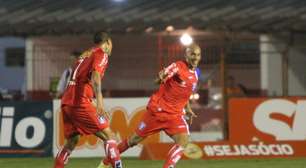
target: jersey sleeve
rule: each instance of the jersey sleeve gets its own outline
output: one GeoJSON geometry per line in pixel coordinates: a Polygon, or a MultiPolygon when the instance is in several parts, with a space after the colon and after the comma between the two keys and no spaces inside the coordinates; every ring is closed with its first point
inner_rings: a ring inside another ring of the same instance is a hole
{"type": "Polygon", "coordinates": [[[179,64],[177,63],[173,63],[166,68],[165,69],[165,74],[167,75],[165,79],[165,81],[171,78],[177,74],[179,73],[180,67],[179,69],[179,64]]]}
{"type": "Polygon", "coordinates": [[[108,55],[102,52],[96,52],[94,53],[93,54],[93,60],[92,71],[96,71],[99,72],[102,77],[104,76],[104,73],[106,69],[108,61],[108,55]]]}

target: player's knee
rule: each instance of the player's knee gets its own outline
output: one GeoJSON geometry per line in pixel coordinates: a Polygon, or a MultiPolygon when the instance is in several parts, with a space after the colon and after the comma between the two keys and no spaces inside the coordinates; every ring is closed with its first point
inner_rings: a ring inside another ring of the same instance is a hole
{"type": "Polygon", "coordinates": [[[176,142],[176,144],[183,148],[186,148],[188,144],[188,141],[182,139],[182,140],[176,142]]]}
{"type": "Polygon", "coordinates": [[[109,141],[107,140],[115,139],[115,136],[112,131],[108,128],[104,129],[103,131],[99,131],[95,133],[95,135],[104,141],[109,141]]]}
{"type": "Polygon", "coordinates": [[[131,147],[136,145],[137,143],[134,139],[130,138],[128,141],[128,145],[131,147]]]}
{"type": "Polygon", "coordinates": [[[187,147],[188,143],[188,141],[185,141],[181,143],[180,146],[185,149],[187,147]]]}
{"type": "Polygon", "coordinates": [[[77,144],[79,140],[80,136],[78,135],[74,135],[70,137],[67,141],[66,145],[65,145],[68,149],[73,150],[77,144]]]}
{"type": "Polygon", "coordinates": [[[116,139],[115,138],[115,134],[113,132],[109,131],[107,131],[106,133],[105,131],[105,136],[106,140],[116,139]]]}
{"type": "Polygon", "coordinates": [[[177,144],[183,148],[187,148],[185,147],[187,146],[189,141],[188,140],[188,136],[186,135],[187,136],[183,135],[182,136],[178,136],[177,140],[176,141],[177,144]]]}
{"type": "Polygon", "coordinates": [[[134,146],[141,142],[143,139],[144,138],[137,135],[132,135],[134,136],[130,137],[129,142],[129,146],[134,146]]]}
{"type": "Polygon", "coordinates": [[[74,145],[74,146],[78,143],[79,139],[79,135],[75,136],[70,139],[72,145],[74,145]]]}
{"type": "Polygon", "coordinates": [[[131,147],[137,145],[137,141],[133,140],[135,139],[131,139],[128,141],[128,145],[131,147]]]}

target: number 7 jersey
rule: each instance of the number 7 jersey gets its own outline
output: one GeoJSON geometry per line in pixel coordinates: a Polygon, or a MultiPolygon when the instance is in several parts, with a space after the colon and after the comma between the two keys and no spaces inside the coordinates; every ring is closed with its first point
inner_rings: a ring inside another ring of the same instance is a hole
{"type": "Polygon", "coordinates": [[[108,65],[108,54],[104,53],[102,49],[98,47],[92,49],[92,54],[88,57],[78,59],[73,67],[72,75],[68,84],[68,86],[65,91],[61,100],[61,104],[63,105],[76,106],[85,106],[91,103],[94,96],[94,93],[93,88],[91,82],[91,75],[93,71],[96,71],[100,73],[102,79],[104,75],[104,73],[108,65]]]}

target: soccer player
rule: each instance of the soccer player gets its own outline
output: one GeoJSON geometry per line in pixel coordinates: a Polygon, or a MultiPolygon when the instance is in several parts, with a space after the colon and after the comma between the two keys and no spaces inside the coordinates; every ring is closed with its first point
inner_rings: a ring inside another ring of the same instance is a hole
{"type": "Polygon", "coordinates": [[[63,148],[58,153],[55,159],[54,168],[64,168],[64,166],[67,162],[69,156],[78,142],[80,135],[93,134],[104,141],[105,147],[105,153],[113,168],[121,168],[122,166],[119,152],[117,148],[117,144],[114,139],[114,135],[109,127],[108,116],[103,107],[103,98],[101,90],[101,80],[103,77],[108,64],[108,57],[110,56],[112,49],[112,41],[109,35],[103,32],[95,33],[94,40],[95,45],[91,50],[86,52],[91,54],[82,54],[81,58],[76,62],[73,68],[73,72],[67,88],[66,89],[61,100],[61,108],[64,124],[64,131],[66,142],[63,148]],[[96,99],[96,107],[92,105],[92,102],[94,95],[96,99]]]}
{"type": "MultiPolygon", "coordinates": [[[[195,70],[200,62],[201,56],[201,49],[197,44],[193,44],[186,48],[185,55],[185,60],[175,62],[160,72],[156,81],[160,84],[159,90],[152,95],[147,106],[147,111],[144,115],[142,120],[139,125],[134,134],[128,139],[123,140],[118,146],[119,152],[121,153],[132,147],[142,141],[148,136],[163,130],[169,136],[174,140],[175,144],[170,150],[164,164],[163,168],[174,168],[177,162],[183,154],[183,151],[188,142],[189,132],[189,128],[184,116],[185,112],[190,118],[190,122],[192,122],[192,118],[196,116],[189,104],[189,98],[193,91],[195,90],[198,79],[197,74],[195,70]]],[[[106,158],[100,163],[99,168],[109,167],[110,160],[106,158]]]]}

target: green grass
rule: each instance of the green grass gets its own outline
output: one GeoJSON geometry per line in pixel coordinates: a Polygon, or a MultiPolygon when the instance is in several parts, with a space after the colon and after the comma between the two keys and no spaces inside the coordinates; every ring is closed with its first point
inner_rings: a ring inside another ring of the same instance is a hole
{"type": "MultiPolygon", "coordinates": [[[[177,168],[306,168],[306,158],[301,158],[297,159],[258,159],[236,160],[183,160],[178,163],[177,168]]],[[[0,158],[0,168],[52,168],[53,162],[53,158],[0,158]]],[[[140,160],[132,158],[124,159],[123,160],[125,168],[162,168],[163,161],[158,161],[140,160]]],[[[71,158],[69,164],[64,168],[95,168],[101,159],[97,158],[71,158]]]]}

